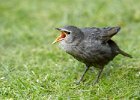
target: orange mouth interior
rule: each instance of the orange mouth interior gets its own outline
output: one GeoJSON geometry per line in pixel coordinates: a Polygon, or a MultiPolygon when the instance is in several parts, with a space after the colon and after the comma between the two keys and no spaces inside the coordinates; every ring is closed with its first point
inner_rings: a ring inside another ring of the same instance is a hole
{"type": "Polygon", "coordinates": [[[57,37],[53,43],[53,44],[62,40],[66,37],[66,33],[64,32],[63,31],[60,35],[60,36],[57,37]]]}

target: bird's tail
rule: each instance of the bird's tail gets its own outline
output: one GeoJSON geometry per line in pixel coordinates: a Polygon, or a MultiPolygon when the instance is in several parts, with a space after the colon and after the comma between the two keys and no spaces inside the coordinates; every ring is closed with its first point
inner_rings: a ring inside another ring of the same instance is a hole
{"type": "Polygon", "coordinates": [[[122,55],[127,57],[131,58],[133,57],[129,54],[121,50],[119,50],[119,53],[122,54],[122,55]]]}

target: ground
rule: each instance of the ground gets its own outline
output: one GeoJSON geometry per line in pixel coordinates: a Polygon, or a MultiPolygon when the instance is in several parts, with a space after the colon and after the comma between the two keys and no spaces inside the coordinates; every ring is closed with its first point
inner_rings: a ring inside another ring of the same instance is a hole
{"type": "Polygon", "coordinates": [[[140,100],[140,43],[140,37],[139,33],[140,27],[140,0],[105,0],[107,1],[99,0],[41,0],[0,0],[0,99],[13,100],[17,99],[18,100],[53,100],[57,99],[62,100],[68,99],[83,100],[96,100],[100,99],[105,100],[127,99],[140,100]],[[113,38],[118,44],[120,48],[133,56],[132,59],[119,55],[111,62],[106,66],[102,75],[100,82],[93,87],[92,82],[97,74],[97,69],[93,70],[92,68],[86,75],[84,79],[86,80],[79,85],[74,84],[80,77],[84,70],[84,65],[76,60],[72,57],[61,50],[58,46],[58,44],[51,44],[58,35],[60,33],[53,28],[57,27],[61,27],[65,25],[75,25],[80,27],[97,26],[95,27],[117,26],[121,26],[121,31],[115,36],[113,38]]]}

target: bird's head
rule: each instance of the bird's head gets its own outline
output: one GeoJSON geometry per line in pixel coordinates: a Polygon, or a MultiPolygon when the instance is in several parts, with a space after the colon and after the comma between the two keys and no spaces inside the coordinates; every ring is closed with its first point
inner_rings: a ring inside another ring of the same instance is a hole
{"type": "Polygon", "coordinates": [[[53,43],[64,41],[67,43],[75,43],[76,41],[76,43],[80,41],[83,37],[84,35],[82,31],[77,27],[73,26],[65,26],[61,28],[55,28],[61,32],[61,33],[55,40],[53,43]]]}

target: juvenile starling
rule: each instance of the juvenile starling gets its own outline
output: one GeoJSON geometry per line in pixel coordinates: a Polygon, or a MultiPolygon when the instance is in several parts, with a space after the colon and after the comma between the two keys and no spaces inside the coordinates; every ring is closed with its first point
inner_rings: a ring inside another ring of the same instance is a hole
{"type": "Polygon", "coordinates": [[[79,61],[84,63],[86,67],[84,72],[79,81],[77,82],[79,83],[82,81],[85,74],[89,69],[91,66],[95,67],[99,69],[98,75],[95,81],[94,80],[94,84],[98,82],[101,74],[103,70],[105,65],[109,63],[109,61],[113,60],[113,58],[119,54],[123,55],[124,56],[132,58],[132,56],[121,50],[116,43],[112,40],[111,39],[120,29],[120,27],[111,27],[99,28],[93,27],[79,28],[75,26],[65,26],[61,28],[55,28],[61,32],[61,34],[53,43],[59,42],[62,49],[79,61]]]}

